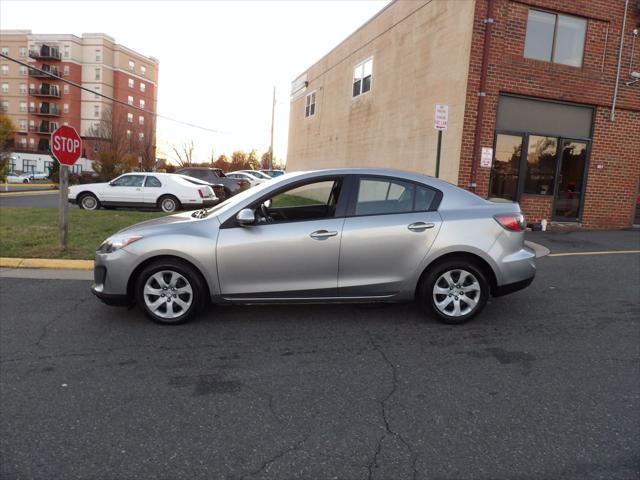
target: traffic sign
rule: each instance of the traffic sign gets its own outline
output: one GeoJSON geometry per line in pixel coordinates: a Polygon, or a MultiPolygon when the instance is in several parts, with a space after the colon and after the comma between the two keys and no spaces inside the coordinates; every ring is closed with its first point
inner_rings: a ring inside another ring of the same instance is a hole
{"type": "Polygon", "coordinates": [[[61,165],[73,165],[79,158],[81,154],[82,140],[74,128],[70,126],[64,125],[56,129],[51,136],[51,150],[53,155],[61,165]]]}
{"type": "Polygon", "coordinates": [[[434,126],[435,130],[446,131],[448,126],[448,104],[436,104],[435,111],[434,126]]]}

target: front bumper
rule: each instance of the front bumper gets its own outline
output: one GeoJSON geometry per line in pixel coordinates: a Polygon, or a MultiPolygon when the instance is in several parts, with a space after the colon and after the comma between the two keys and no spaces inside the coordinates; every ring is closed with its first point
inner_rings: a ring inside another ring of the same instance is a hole
{"type": "Polygon", "coordinates": [[[134,268],[134,261],[135,257],[122,248],[114,252],[107,254],[96,252],[94,263],[94,281],[91,287],[91,292],[103,302],[110,305],[128,305],[132,304],[133,300],[127,291],[129,278],[134,268]]]}
{"type": "Polygon", "coordinates": [[[77,199],[75,198],[68,198],[68,202],[73,205],[76,205],[77,203],[77,199]]]}

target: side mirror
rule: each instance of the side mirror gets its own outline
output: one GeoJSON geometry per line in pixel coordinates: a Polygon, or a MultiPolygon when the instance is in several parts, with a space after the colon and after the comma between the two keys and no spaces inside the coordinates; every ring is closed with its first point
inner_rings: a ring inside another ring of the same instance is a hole
{"type": "Polygon", "coordinates": [[[243,227],[251,226],[256,223],[255,212],[251,209],[245,208],[240,211],[236,216],[236,220],[239,225],[243,227]]]}

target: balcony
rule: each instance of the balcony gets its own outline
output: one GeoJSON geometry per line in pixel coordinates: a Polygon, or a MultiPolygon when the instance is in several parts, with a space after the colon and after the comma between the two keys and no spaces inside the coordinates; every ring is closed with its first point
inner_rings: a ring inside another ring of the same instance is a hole
{"type": "Polygon", "coordinates": [[[60,93],[58,87],[50,85],[43,84],[38,88],[29,88],[29,94],[33,96],[40,97],[49,97],[60,98],[60,93]]]}
{"type": "Polygon", "coordinates": [[[60,71],[56,68],[45,65],[40,69],[44,71],[37,70],[33,68],[29,68],[28,72],[29,76],[36,78],[44,78],[55,79],[56,77],[60,77],[60,71]]]}
{"type": "Polygon", "coordinates": [[[60,116],[61,112],[59,107],[54,104],[44,104],[39,107],[29,107],[29,113],[32,113],[36,115],[45,116],[60,116]]]}
{"type": "Polygon", "coordinates": [[[48,123],[42,123],[38,126],[39,125],[33,125],[29,126],[29,132],[41,134],[48,134],[46,135],[53,133],[58,127],[58,125],[54,123],[46,124],[48,123]]]}
{"type": "Polygon", "coordinates": [[[29,57],[34,59],[41,60],[61,60],[61,54],[58,48],[52,46],[46,45],[42,45],[37,48],[29,51],[29,57]]]}
{"type": "Polygon", "coordinates": [[[17,152],[28,152],[37,153],[50,154],[49,144],[35,145],[31,144],[27,145],[23,143],[18,143],[14,149],[17,152]]]}

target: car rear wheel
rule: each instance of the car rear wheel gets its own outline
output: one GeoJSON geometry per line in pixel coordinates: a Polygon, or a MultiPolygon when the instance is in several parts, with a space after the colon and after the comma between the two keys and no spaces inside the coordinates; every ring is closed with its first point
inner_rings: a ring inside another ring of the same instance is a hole
{"type": "Polygon", "coordinates": [[[172,213],[180,208],[180,204],[178,200],[174,196],[169,195],[161,197],[158,201],[158,205],[161,210],[166,213],[172,213]]]}
{"type": "Polygon", "coordinates": [[[173,325],[186,322],[198,312],[204,303],[205,293],[204,285],[199,275],[194,268],[187,264],[177,260],[168,259],[155,262],[147,266],[138,277],[135,287],[136,300],[150,318],[157,323],[168,325],[173,325]]]}
{"type": "Polygon", "coordinates": [[[462,324],[469,320],[479,313],[485,306],[489,296],[489,284],[481,269],[469,262],[453,260],[444,262],[438,265],[430,271],[421,286],[420,299],[422,306],[435,314],[440,321],[449,324],[462,324]]]}
{"type": "Polygon", "coordinates": [[[96,210],[100,207],[100,203],[96,196],[90,193],[86,193],[81,195],[78,201],[78,204],[81,209],[90,210],[96,210]]]}

